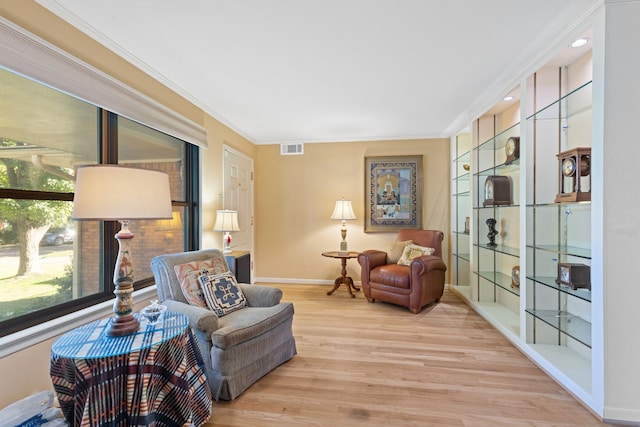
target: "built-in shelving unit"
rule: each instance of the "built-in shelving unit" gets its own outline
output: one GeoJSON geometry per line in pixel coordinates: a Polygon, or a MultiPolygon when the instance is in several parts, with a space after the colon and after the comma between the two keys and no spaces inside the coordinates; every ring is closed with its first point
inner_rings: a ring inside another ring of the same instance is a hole
{"type": "MultiPolygon", "coordinates": [[[[591,201],[589,194],[582,194],[580,202],[569,202],[557,194],[576,190],[573,178],[562,175],[562,156],[579,148],[587,151],[593,146],[592,128],[593,70],[591,49],[572,55],[569,62],[562,63],[559,56],[520,81],[520,87],[514,89],[520,99],[511,104],[499,103],[471,124],[471,147],[468,154],[460,152],[453,140],[452,230],[454,277],[452,289],[456,293],[556,380],[589,406],[601,411],[603,375],[602,366],[603,342],[601,326],[594,330],[592,318],[602,312],[602,283],[594,282],[590,288],[569,286],[558,280],[559,264],[577,264],[601,271],[603,262],[592,257],[592,232],[601,241],[600,231],[593,228],[593,211],[602,211],[599,200],[591,201]],[[486,180],[496,181],[496,176],[511,183],[508,202],[487,194],[486,180]],[[505,150],[506,141],[519,137],[519,155],[508,159],[505,150]],[[470,240],[460,239],[460,228],[471,214],[470,240]],[[470,174],[462,173],[458,164],[464,161],[471,164],[470,174]],[[512,274],[515,266],[520,274],[519,286],[514,286],[512,274]],[[460,190],[462,181],[469,184],[469,193],[460,190]],[[490,233],[489,219],[495,220],[495,233],[490,233]],[[460,281],[469,267],[468,285],[460,281]],[[465,255],[466,244],[470,246],[470,258],[465,255]],[[461,203],[462,192],[468,204],[461,203]]],[[[590,193],[592,185],[602,185],[603,176],[591,172],[579,178],[581,192],[590,193]]]]}
{"type": "Polygon", "coordinates": [[[520,264],[519,212],[520,162],[518,158],[507,163],[506,142],[511,138],[520,138],[520,111],[518,103],[510,103],[498,108],[476,120],[473,126],[472,172],[473,190],[473,219],[471,300],[482,314],[504,333],[515,339],[520,336],[520,322],[519,318],[520,302],[520,289],[512,283],[512,269],[520,264]],[[486,199],[488,195],[487,180],[497,176],[509,183],[508,202],[502,201],[498,204],[486,199]],[[487,221],[495,221],[493,245],[489,234],[491,230],[487,221]]]}
{"type": "MultiPolygon", "coordinates": [[[[631,60],[635,42],[640,36],[640,3],[633,0],[594,2],[586,12],[545,48],[510,82],[504,82],[506,92],[508,86],[519,87],[516,112],[497,101],[468,124],[472,134],[469,208],[452,210],[452,230],[458,230],[467,215],[472,214],[468,288],[454,284],[451,289],[558,383],[609,424],[640,425],[640,349],[637,333],[640,287],[634,285],[640,229],[640,210],[634,186],[640,179],[640,145],[635,143],[640,94],[636,89],[638,63],[631,60]],[[485,180],[499,174],[512,178],[512,204],[483,206],[485,180]],[[590,155],[589,173],[576,180],[569,166],[563,174],[563,161],[574,155],[590,155]],[[519,160],[505,166],[501,145],[511,132],[520,135],[519,160]],[[511,289],[508,278],[512,264],[520,264],[520,290],[511,289]],[[488,246],[486,218],[496,218],[496,246],[488,246]],[[559,267],[580,278],[576,283],[559,276],[559,267]],[[569,47],[579,35],[587,43],[577,48],[569,47]]],[[[452,185],[452,206],[457,206],[456,187],[452,185]]],[[[461,153],[452,151],[454,166],[461,153]]],[[[462,277],[462,263],[457,264],[457,276],[462,277]]]]}
{"type": "Polygon", "coordinates": [[[471,257],[470,253],[471,227],[471,134],[467,131],[459,133],[452,141],[451,151],[453,155],[452,164],[452,193],[451,197],[452,229],[451,233],[452,253],[450,265],[451,277],[451,284],[458,292],[468,296],[470,291],[470,265],[471,257]]]}
{"type": "MultiPolygon", "coordinates": [[[[563,174],[558,154],[574,148],[591,148],[591,120],[592,86],[589,70],[584,70],[590,63],[584,60],[581,67],[573,67],[544,69],[532,76],[528,85],[535,99],[549,92],[563,94],[550,104],[536,107],[526,120],[531,143],[528,152],[532,179],[527,189],[527,232],[526,251],[527,261],[526,284],[526,341],[532,349],[558,366],[571,366],[563,372],[586,394],[592,394],[591,350],[592,346],[591,309],[591,288],[574,288],[558,282],[558,263],[572,263],[591,266],[591,200],[578,203],[556,202],[556,197],[561,188],[560,180],[566,179],[563,174]],[[554,347],[553,352],[549,352],[550,345],[554,347]],[[538,85],[538,80],[546,83],[538,85]]],[[[580,178],[585,194],[590,194],[591,172],[580,178]]]]}

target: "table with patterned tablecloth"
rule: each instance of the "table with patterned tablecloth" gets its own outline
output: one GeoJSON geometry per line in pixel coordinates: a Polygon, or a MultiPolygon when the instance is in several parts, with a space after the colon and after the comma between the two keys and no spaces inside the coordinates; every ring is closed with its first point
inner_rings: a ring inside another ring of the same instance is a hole
{"type": "Polygon", "coordinates": [[[211,394],[203,369],[203,360],[185,316],[177,313],[167,312],[161,322],[151,326],[139,313],[135,314],[140,322],[140,328],[136,334],[116,337],[106,336],[106,329],[111,319],[98,320],[79,327],[66,333],[56,340],[52,346],[50,373],[61,409],[71,426],[148,426],[152,425],[173,426],[202,425],[210,418],[212,405],[211,394]]]}

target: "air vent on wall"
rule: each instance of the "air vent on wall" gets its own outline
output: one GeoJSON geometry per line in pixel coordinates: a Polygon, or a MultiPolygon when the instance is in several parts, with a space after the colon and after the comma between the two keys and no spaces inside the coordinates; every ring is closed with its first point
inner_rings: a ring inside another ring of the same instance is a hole
{"type": "Polygon", "coordinates": [[[304,145],[301,143],[296,143],[294,144],[281,144],[281,155],[300,155],[304,153],[304,145]]]}

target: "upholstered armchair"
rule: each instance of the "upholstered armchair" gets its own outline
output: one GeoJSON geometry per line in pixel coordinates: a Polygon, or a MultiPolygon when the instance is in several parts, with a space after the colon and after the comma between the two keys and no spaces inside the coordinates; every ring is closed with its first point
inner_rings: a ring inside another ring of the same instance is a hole
{"type": "MultiPolygon", "coordinates": [[[[197,305],[192,289],[185,289],[185,280],[181,282],[178,272],[188,278],[203,271],[215,273],[212,277],[224,276],[229,269],[223,254],[215,249],[157,256],[152,260],[151,265],[156,282],[159,299],[169,310],[185,314],[188,318],[204,360],[205,372],[214,399],[232,400],[267,373],[296,355],[296,346],[292,331],[294,308],[291,302],[281,302],[282,292],[278,288],[237,283],[246,302],[246,306],[221,315],[211,309],[197,305]]],[[[195,283],[202,282],[198,276],[195,283]]]]}
{"type": "Polygon", "coordinates": [[[444,290],[446,266],[441,257],[441,244],[444,237],[442,231],[432,230],[401,229],[398,234],[395,245],[387,252],[379,250],[366,250],[359,255],[358,261],[361,266],[361,281],[364,294],[368,301],[372,303],[379,300],[407,307],[414,313],[419,313],[425,305],[435,302],[439,302],[444,290]],[[420,247],[413,250],[409,245],[416,245],[420,247]],[[424,250],[420,248],[431,248],[434,250],[424,250]],[[407,265],[398,264],[399,260],[407,265]],[[430,252],[432,255],[423,255],[430,252]]]}

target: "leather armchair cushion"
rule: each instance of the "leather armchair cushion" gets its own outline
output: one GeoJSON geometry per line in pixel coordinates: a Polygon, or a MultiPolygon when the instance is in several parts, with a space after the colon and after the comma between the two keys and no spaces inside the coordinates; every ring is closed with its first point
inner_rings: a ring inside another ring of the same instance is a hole
{"type": "Polygon", "coordinates": [[[369,281],[397,288],[406,289],[410,289],[410,267],[397,264],[386,264],[371,270],[369,281]]]}

